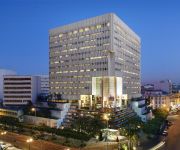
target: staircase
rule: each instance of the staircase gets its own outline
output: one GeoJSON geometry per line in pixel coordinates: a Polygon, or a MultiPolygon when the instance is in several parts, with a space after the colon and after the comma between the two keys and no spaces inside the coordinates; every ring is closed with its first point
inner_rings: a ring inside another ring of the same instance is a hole
{"type": "Polygon", "coordinates": [[[111,125],[112,128],[119,128],[127,124],[129,120],[130,119],[136,116],[136,114],[132,109],[128,108],[123,108],[125,109],[120,109],[115,111],[112,116],[111,125]]]}
{"type": "Polygon", "coordinates": [[[63,120],[62,125],[62,126],[66,128],[70,127],[73,121],[74,121],[74,117],[77,116],[78,104],[76,103],[71,103],[70,107],[66,115],[63,120]]]}

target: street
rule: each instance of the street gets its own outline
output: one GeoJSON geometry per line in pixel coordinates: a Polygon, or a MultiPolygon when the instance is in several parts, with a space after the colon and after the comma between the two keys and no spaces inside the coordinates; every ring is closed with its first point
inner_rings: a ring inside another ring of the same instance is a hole
{"type": "Polygon", "coordinates": [[[168,131],[168,135],[166,139],[166,143],[164,147],[163,146],[162,150],[179,150],[180,148],[180,112],[176,115],[172,115],[168,117],[168,120],[174,123],[173,124],[173,125],[169,127],[168,131]]]}
{"type": "Polygon", "coordinates": [[[29,137],[24,135],[15,134],[15,133],[8,132],[8,134],[0,137],[1,140],[6,141],[10,143],[15,146],[24,150],[52,150],[77,150],[74,148],[70,148],[70,149],[67,147],[61,145],[46,141],[40,140],[35,140],[31,143],[28,143],[26,142],[29,137]]]}

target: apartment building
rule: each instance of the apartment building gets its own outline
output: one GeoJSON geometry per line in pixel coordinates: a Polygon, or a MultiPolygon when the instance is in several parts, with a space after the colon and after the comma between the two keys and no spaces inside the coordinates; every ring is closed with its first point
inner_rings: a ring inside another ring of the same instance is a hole
{"type": "Polygon", "coordinates": [[[4,76],[4,84],[3,88],[4,88],[3,100],[3,104],[6,105],[25,105],[29,103],[30,102],[35,103],[38,95],[40,91],[40,83],[37,76],[24,76],[10,75],[6,75],[8,76],[4,76]]]}
{"type": "MultiPolygon", "coordinates": [[[[141,69],[140,65],[141,51],[140,52],[141,45],[141,41],[138,35],[131,30],[121,19],[114,14],[110,13],[70,24],[52,29],[49,32],[49,65],[50,87],[50,94],[61,94],[62,99],[79,100],[84,94],[92,100],[93,94],[93,77],[104,77],[108,78],[117,77],[122,78],[122,94],[128,95],[128,98],[135,97],[139,97],[141,89],[140,86],[141,81],[140,70],[141,69]]],[[[118,97],[115,95],[107,95],[106,98],[111,98],[115,99],[118,97]]],[[[101,99],[105,98],[101,95],[100,95],[101,99]]]]}
{"type": "Polygon", "coordinates": [[[170,105],[171,100],[169,95],[165,94],[156,94],[158,95],[153,95],[149,98],[152,98],[150,99],[152,108],[154,109],[159,108],[167,108],[169,111],[170,105]]]}

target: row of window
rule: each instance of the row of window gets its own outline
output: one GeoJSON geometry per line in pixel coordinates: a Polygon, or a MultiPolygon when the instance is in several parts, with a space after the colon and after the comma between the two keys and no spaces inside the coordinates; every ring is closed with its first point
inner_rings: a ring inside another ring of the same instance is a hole
{"type": "Polygon", "coordinates": [[[97,69],[92,69],[80,70],[66,71],[50,72],[50,74],[56,74],[54,73],[58,74],[69,73],[84,72],[95,71],[105,71],[109,69],[106,68],[95,68],[97,69]]]}
{"type": "Polygon", "coordinates": [[[19,96],[15,95],[13,96],[5,95],[4,98],[31,98],[31,96],[23,95],[25,96],[19,96]]]}
{"type": "Polygon", "coordinates": [[[5,94],[20,94],[31,93],[31,91],[4,91],[5,94]]]}
{"type": "Polygon", "coordinates": [[[31,78],[4,78],[5,81],[14,81],[19,80],[17,81],[27,80],[31,80],[31,78]]]}
{"type": "Polygon", "coordinates": [[[31,89],[31,87],[4,87],[4,89],[15,89],[13,90],[19,89],[23,90],[24,89],[31,89]]]}
{"type": "Polygon", "coordinates": [[[56,87],[51,87],[51,89],[89,89],[89,87],[79,87],[81,86],[77,87],[75,86],[71,87],[67,87],[63,86],[65,87],[59,86],[54,86],[56,87]]]}
{"type": "Polygon", "coordinates": [[[102,28],[111,26],[110,25],[110,23],[108,22],[104,23],[91,26],[89,26],[82,28],[73,30],[68,32],[62,33],[58,34],[60,35],[51,36],[50,39],[50,40],[55,38],[55,39],[59,37],[60,38],[66,38],[73,35],[74,33],[74,35],[80,33],[87,32],[91,30],[101,29],[102,28]]]}
{"type": "Polygon", "coordinates": [[[29,102],[31,100],[5,100],[5,102],[15,103],[19,103],[20,101],[20,103],[25,102],[29,102]]]}
{"type": "Polygon", "coordinates": [[[30,82],[5,82],[4,85],[30,85],[32,83],[30,82]]]}

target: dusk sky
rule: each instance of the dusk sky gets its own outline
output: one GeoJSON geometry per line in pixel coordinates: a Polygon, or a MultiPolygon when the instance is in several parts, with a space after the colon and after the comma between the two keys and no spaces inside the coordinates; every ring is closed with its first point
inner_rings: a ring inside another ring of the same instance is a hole
{"type": "Polygon", "coordinates": [[[49,51],[48,44],[48,30],[55,27],[75,22],[84,19],[111,12],[115,13],[131,28],[141,37],[142,43],[142,81],[150,81],[164,79],[171,79],[175,82],[180,82],[180,0],[0,0],[0,68],[11,69],[17,71],[18,74],[48,74],[48,55],[49,51]]]}

